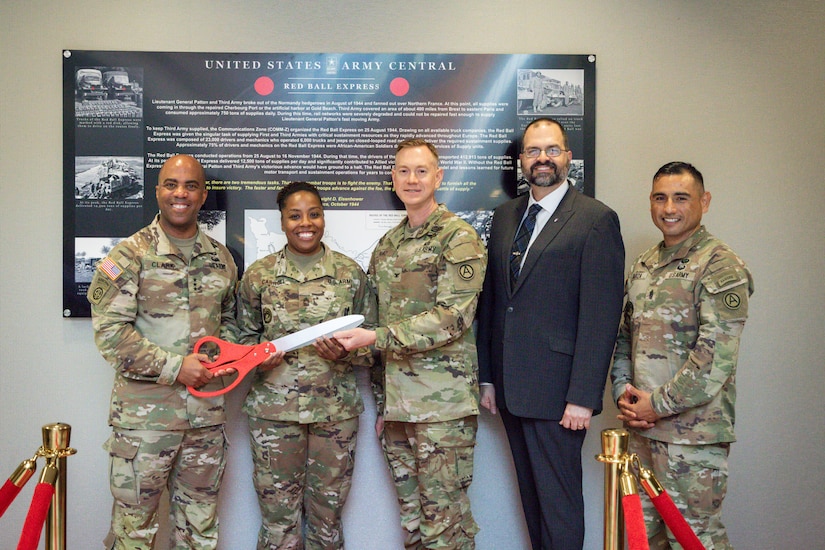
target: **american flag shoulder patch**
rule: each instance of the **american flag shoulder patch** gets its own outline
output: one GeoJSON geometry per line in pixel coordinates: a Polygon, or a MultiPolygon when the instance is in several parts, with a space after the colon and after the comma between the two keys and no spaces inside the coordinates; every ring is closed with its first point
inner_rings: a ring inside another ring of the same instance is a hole
{"type": "Polygon", "coordinates": [[[98,265],[99,269],[108,276],[110,280],[115,281],[118,279],[123,272],[121,268],[110,258],[106,257],[105,259],[101,261],[98,265]]]}

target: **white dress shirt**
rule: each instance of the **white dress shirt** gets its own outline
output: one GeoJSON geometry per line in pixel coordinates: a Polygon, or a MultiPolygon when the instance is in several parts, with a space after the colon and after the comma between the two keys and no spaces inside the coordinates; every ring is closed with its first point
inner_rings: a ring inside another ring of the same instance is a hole
{"type": "Polygon", "coordinates": [[[566,180],[556,189],[539,201],[535,200],[531,191],[529,197],[528,204],[522,222],[527,212],[532,205],[537,203],[541,206],[541,210],[537,214],[536,219],[536,223],[526,250],[522,257],[521,266],[525,260],[533,243],[545,225],[551,218],[565,194],[569,188],[569,184],[566,180]]]}

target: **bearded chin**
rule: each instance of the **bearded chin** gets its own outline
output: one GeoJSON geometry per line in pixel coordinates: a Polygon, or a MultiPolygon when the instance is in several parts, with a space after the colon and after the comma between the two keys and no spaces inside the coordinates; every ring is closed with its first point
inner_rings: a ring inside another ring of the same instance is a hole
{"type": "Polygon", "coordinates": [[[540,174],[536,175],[530,174],[529,182],[533,185],[541,187],[551,187],[566,181],[568,170],[564,169],[560,170],[558,166],[554,166],[554,170],[552,173],[540,174]]]}

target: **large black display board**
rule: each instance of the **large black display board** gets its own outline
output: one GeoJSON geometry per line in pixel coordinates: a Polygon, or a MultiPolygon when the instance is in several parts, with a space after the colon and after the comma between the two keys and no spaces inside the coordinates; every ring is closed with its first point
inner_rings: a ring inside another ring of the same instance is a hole
{"type": "Polygon", "coordinates": [[[279,246],[274,208],[277,191],[290,180],[311,181],[321,189],[327,213],[327,241],[364,264],[375,239],[398,220],[397,211],[402,208],[391,191],[390,172],[396,142],[409,137],[421,137],[437,145],[445,175],[437,199],[475,225],[482,234],[494,207],[518,193],[517,140],[526,124],[538,116],[554,117],[567,127],[574,158],[570,175],[579,191],[594,195],[595,93],[595,56],[579,55],[283,53],[257,54],[69,51],[63,51],[64,147],[64,318],[90,315],[85,295],[95,265],[117,241],[147,224],[158,211],[154,191],[160,165],[174,152],[195,155],[206,168],[209,196],[202,212],[202,226],[228,245],[241,268],[279,246]]]}

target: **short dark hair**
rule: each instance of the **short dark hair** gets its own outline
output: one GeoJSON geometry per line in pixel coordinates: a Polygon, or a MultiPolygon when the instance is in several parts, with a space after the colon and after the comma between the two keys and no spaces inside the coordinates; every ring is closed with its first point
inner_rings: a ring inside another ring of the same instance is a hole
{"type": "Polygon", "coordinates": [[[397,145],[396,154],[406,148],[421,147],[425,147],[434,155],[437,167],[439,164],[439,155],[435,146],[431,143],[423,139],[417,138],[410,138],[402,141],[397,145]]]}
{"type": "Polygon", "coordinates": [[[704,186],[703,177],[700,171],[691,164],[686,162],[678,161],[673,161],[667,163],[658,169],[652,180],[654,182],[660,177],[668,175],[673,175],[690,174],[699,187],[704,193],[704,186]]]}
{"type": "Polygon", "coordinates": [[[568,135],[563,125],[555,119],[548,117],[539,117],[530,122],[525,128],[521,140],[521,149],[523,150],[524,137],[528,129],[539,124],[544,123],[555,125],[559,128],[562,135],[563,141],[562,145],[567,151],[569,148],[568,135]]]}
{"type": "Polygon", "coordinates": [[[295,181],[289,183],[280,190],[277,196],[277,202],[279,211],[283,210],[287,198],[292,194],[303,191],[309,192],[317,196],[323,207],[323,203],[319,191],[313,184],[302,181],[295,181]]]}

